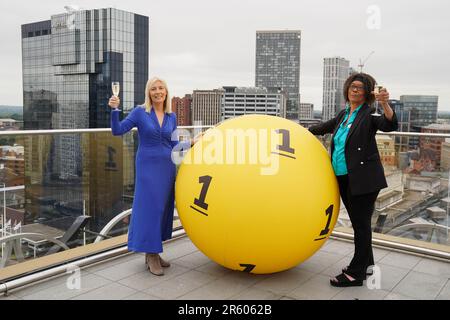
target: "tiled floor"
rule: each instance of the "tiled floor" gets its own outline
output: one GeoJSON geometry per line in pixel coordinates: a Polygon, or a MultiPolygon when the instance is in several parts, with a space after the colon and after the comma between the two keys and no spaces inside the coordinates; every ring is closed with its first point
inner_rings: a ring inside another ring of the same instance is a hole
{"type": "Polygon", "coordinates": [[[163,256],[172,262],[172,267],[165,269],[165,275],[159,278],[146,271],[143,254],[130,254],[80,270],[81,280],[80,289],[68,289],[74,287],[73,274],[68,274],[34,284],[12,292],[8,297],[0,297],[2,299],[137,299],[141,300],[152,299],[272,299],[351,299],[441,299],[450,300],[450,263],[442,262],[422,257],[375,248],[374,252],[376,263],[381,271],[380,289],[369,289],[366,283],[363,287],[351,288],[337,288],[329,286],[329,278],[339,273],[341,268],[348,264],[352,256],[353,244],[338,240],[330,240],[311,258],[298,266],[287,271],[269,275],[255,275],[229,270],[218,265],[199,252],[186,236],[166,244],[163,256]]]}

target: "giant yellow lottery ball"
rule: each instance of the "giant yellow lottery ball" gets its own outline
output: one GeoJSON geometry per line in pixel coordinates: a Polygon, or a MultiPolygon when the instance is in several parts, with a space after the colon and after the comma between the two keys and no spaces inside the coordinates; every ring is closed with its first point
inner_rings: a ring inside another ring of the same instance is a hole
{"type": "Polygon", "coordinates": [[[198,249],[215,262],[230,269],[260,274],[279,272],[294,267],[314,254],[327,240],[336,222],[340,204],[338,186],[327,151],[309,131],[292,121],[277,117],[262,115],[245,115],[225,121],[214,128],[207,130],[203,136],[186,154],[179,168],[176,184],[176,206],[182,224],[187,234],[198,249]]]}

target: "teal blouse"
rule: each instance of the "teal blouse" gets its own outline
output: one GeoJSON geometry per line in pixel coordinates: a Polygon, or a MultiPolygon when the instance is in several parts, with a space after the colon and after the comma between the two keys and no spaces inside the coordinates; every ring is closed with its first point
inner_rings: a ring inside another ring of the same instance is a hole
{"type": "Polygon", "coordinates": [[[345,114],[344,119],[338,129],[333,139],[334,143],[334,150],[332,156],[332,165],[336,176],[340,176],[348,174],[345,155],[345,144],[347,136],[350,130],[351,126],[355,119],[359,110],[361,109],[362,105],[359,106],[351,115],[349,120],[350,107],[347,105],[345,114]]]}

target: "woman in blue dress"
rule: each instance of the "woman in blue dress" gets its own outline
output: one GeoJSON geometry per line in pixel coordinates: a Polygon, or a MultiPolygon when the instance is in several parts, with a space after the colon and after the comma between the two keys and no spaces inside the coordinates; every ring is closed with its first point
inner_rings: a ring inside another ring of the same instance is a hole
{"type": "Polygon", "coordinates": [[[134,199],[132,208],[132,212],[128,235],[128,247],[130,251],[146,253],[145,260],[149,271],[156,275],[164,275],[162,267],[170,267],[169,263],[163,260],[159,255],[163,250],[162,241],[171,239],[174,209],[174,187],[176,172],[176,167],[171,158],[172,149],[178,142],[171,139],[172,134],[177,128],[176,115],[171,110],[167,85],[162,79],[154,78],[147,82],[145,93],[145,105],[135,107],[124,120],[120,122],[118,108],[120,101],[118,97],[112,96],[109,101],[109,106],[113,109],[111,113],[111,126],[113,135],[123,135],[134,127],[138,127],[139,144],[136,156],[136,175],[134,199]]]}

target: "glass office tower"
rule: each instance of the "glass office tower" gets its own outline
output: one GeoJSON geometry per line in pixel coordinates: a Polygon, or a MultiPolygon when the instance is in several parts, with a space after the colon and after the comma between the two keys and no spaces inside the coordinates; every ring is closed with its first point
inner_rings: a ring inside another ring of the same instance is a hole
{"type": "MultiPolygon", "coordinates": [[[[410,115],[410,132],[421,132],[423,128],[429,125],[437,122],[438,100],[438,96],[428,95],[401,95],[400,100],[403,106],[403,110],[409,111],[410,115]]],[[[411,137],[409,140],[409,149],[418,149],[420,145],[419,137],[411,137]]]]}

